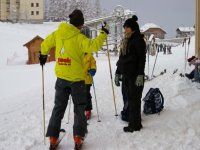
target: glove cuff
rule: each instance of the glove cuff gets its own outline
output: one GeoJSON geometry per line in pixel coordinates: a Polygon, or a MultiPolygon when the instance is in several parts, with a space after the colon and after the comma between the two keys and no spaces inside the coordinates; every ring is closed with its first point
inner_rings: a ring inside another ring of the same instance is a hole
{"type": "Polygon", "coordinates": [[[106,28],[102,28],[103,31],[107,34],[109,34],[109,32],[106,28]]]}

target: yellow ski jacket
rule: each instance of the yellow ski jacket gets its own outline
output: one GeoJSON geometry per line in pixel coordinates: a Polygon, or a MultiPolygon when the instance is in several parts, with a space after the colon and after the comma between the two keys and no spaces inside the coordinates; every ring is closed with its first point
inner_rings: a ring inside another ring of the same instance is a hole
{"type": "Polygon", "coordinates": [[[85,84],[92,84],[93,82],[92,78],[89,74],[88,71],[91,69],[95,69],[96,71],[96,62],[93,56],[91,55],[93,54],[88,53],[86,55],[85,53],[84,62],[84,66],[85,80],[85,84]]]}
{"type": "Polygon", "coordinates": [[[78,81],[85,80],[84,70],[84,66],[83,61],[85,52],[89,53],[96,52],[100,49],[104,42],[107,36],[105,32],[101,30],[99,35],[94,39],[90,39],[85,36],[85,35],[81,34],[80,30],[74,26],[70,24],[64,22],[59,25],[58,29],[46,37],[44,41],[42,42],[41,47],[41,54],[44,55],[48,55],[52,47],[56,47],[55,55],[56,61],[55,69],[55,73],[57,77],[62,79],[74,82],[78,81]]]}

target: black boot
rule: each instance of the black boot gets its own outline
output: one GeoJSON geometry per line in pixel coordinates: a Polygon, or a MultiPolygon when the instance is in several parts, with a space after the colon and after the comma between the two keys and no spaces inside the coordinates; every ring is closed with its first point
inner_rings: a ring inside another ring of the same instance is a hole
{"type": "Polygon", "coordinates": [[[133,127],[129,126],[123,128],[124,132],[131,132],[132,133],[134,131],[140,131],[140,129],[144,126],[141,125],[137,127],[133,127]]]}
{"type": "Polygon", "coordinates": [[[123,128],[124,132],[131,132],[131,133],[135,130],[131,127],[128,126],[123,128]]]}
{"type": "Polygon", "coordinates": [[[139,130],[143,128],[144,127],[140,124],[138,127],[134,127],[134,131],[141,131],[139,130]]]}

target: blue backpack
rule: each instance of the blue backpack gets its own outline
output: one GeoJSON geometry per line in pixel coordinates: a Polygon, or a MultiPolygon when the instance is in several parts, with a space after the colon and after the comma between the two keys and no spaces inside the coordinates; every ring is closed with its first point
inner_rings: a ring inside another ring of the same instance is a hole
{"type": "Polygon", "coordinates": [[[164,98],[162,94],[159,89],[160,88],[150,88],[150,89],[146,95],[143,99],[144,103],[144,107],[143,110],[144,114],[152,114],[159,113],[163,110],[164,106],[164,98]]]}

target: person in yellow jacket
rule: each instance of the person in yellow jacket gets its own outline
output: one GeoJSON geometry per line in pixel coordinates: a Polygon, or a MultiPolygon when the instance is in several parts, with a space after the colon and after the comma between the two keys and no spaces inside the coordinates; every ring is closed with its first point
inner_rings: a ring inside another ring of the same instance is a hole
{"type": "Polygon", "coordinates": [[[60,131],[61,125],[61,121],[63,118],[69,99],[69,95],[71,94],[74,105],[74,119],[73,132],[75,145],[75,149],[78,149],[82,145],[84,137],[87,131],[87,123],[85,115],[86,97],[86,91],[85,80],[83,59],[86,52],[88,53],[95,52],[99,50],[103,44],[109,32],[106,28],[102,26],[102,30],[100,30],[100,34],[93,40],[86,37],[85,35],[81,34],[80,30],[84,23],[84,19],[83,14],[80,10],[74,10],[69,16],[69,23],[64,23],[64,22],[59,25],[58,29],[53,32],[45,38],[41,45],[41,52],[39,58],[41,66],[45,65],[47,57],[52,47],[56,47],[55,56],[56,60],[55,71],[57,78],[55,85],[55,102],[51,117],[49,123],[47,130],[46,136],[50,138],[50,149],[56,147],[60,131]]]}
{"type": "Polygon", "coordinates": [[[92,105],[91,97],[92,98],[90,91],[91,86],[93,83],[93,76],[95,75],[96,71],[96,62],[94,58],[91,53],[85,53],[84,61],[84,65],[85,79],[86,88],[87,90],[86,89],[87,95],[87,102],[85,110],[86,111],[85,113],[87,121],[89,118],[90,120],[91,115],[92,105]]]}

